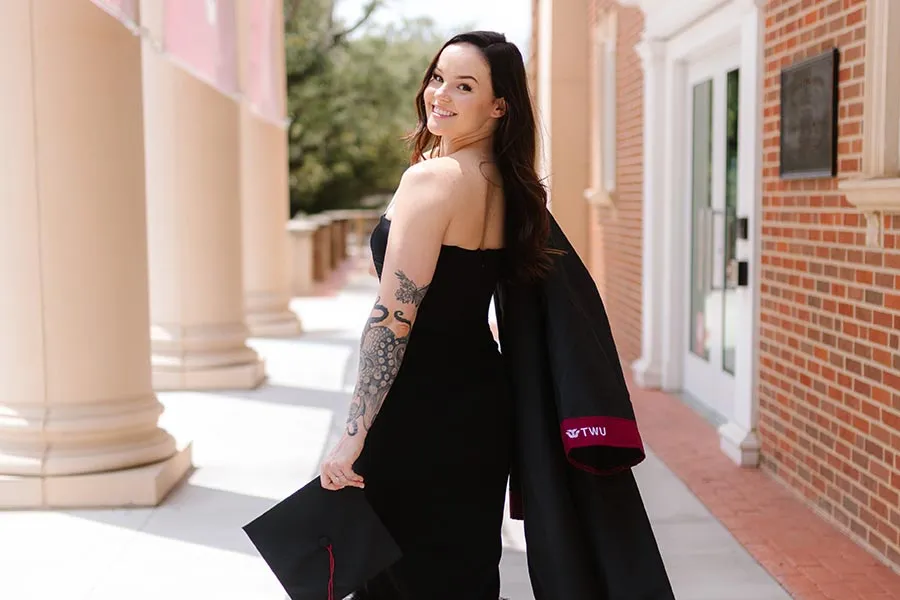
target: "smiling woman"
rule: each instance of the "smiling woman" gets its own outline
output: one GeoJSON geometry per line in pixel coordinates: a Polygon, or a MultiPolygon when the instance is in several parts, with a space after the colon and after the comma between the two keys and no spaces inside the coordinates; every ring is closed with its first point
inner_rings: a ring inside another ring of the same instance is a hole
{"type": "Polygon", "coordinates": [[[485,122],[472,122],[477,116],[483,114],[483,105],[493,98],[487,98],[485,94],[476,93],[479,84],[477,78],[463,70],[472,61],[470,54],[478,51],[466,45],[449,46],[441,55],[441,59],[432,74],[431,80],[422,93],[428,118],[428,129],[437,136],[453,138],[454,131],[478,131],[485,126],[485,122]],[[461,109],[463,113],[462,119],[450,120],[458,116],[461,109]]]}
{"type": "Polygon", "coordinates": [[[550,260],[544,251],[549,228],[545,191],[534,170],[535,126],[522,56],[500,33],[479,31],[453,36],[428,66],[415,99],[418,120],[412,141],[411,164],[402,178],[392,202],[371,235],[371,249],[380,284],[372,312],[362,331],[358,376],[344,435],[322,464],[322,485],[331,490],[359,486],[402,550],[404,557],[352,596],[368,600],[498,600],[500,588],[501,529],[512,442],[511,402],[501,357],[487,318],[492,295],[500,280],[526,281],[542,277],[550,260]]]}

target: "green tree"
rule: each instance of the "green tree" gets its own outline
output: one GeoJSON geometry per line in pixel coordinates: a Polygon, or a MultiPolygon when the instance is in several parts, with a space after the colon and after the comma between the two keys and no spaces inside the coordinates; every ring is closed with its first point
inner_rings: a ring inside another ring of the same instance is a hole
{"type": "Polygon", "coordinates": [[[432,23],[427,20],[416,20],[385,27],[376,27],[368,20],[383,3],[375,0],[368,4],[357,22],[348,25],[335,20],[333,0],[303,0],[293,7],[286,6],[286,35],[290,160],[291,212],[315,213],[325,209],[355,207],[364,196],[391,192],[408,164],[408,147],[403,138],[415,123],[414,97],[428,62],[441,41],[432,23]]]}
{"type": "Polygon", "coordinates": [[[289,88],[302,84],[310,78],[322,73],[327,66],[330,52],[347,41],[351,35],[365,25],[378,10],[386,5],[388,0],[369,0],[362,8],[361,14],[354,24],[347,26],[335,19],[336,0],[285,0],[283,5],[285,24],[287,71],[287,84],[289,88]]]}

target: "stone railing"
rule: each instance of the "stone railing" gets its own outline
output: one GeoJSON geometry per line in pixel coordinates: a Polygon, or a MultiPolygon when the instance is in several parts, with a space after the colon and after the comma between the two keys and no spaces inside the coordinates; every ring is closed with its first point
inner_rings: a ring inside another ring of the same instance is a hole
{"type": "Polygon", "coordinates": [[[290,241],[291,271],[291,293],[295,296],[311,294],[316,284],[326,281],[337,268],[348,258],[357,256],[364,252],[372,229],[383,211],[379,209],[348,209],[328,211],[311,215],[299,215],[288,221],[287,230],[290,241]]]}

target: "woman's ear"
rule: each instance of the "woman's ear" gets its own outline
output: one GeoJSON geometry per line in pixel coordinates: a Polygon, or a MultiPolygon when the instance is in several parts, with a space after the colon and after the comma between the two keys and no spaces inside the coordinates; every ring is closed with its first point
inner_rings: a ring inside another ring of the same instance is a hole
{"type": "Polygon", "coordinates": [[[495,100],[494,109],[492,113],[492,118],[501,118],[506,114],[507,110],[507,104],[505,98],[500,98],[495,100]]]}

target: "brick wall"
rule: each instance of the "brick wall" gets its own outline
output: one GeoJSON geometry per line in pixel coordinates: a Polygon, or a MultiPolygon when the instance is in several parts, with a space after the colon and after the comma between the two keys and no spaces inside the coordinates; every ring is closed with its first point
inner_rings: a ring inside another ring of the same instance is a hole
{"type": "Polygon", "coordinates": [[[597,207],[591,210],[590,247],[590,267],[608,310],[616,343],[625,368],[641,355],[642,257],[643,102],[643,73],[640,59],[633,48],[642,39],[643,17],[640,9],[620,7],[614,0],[592,0],[589,23],[593,27],[600,12],[611,7],[618,11],[617,74],[617,163],[615,208],[597,207]]]}
{"type": "Polygon", "coordinates": [[[766,8],[764,130],[762,298],[759,401],[764,470],[801,494],[825,516],[850,531],[855,540],[900,567],[900,349],[900,216],[886,218],[884,249],[865,246],[864,217],[848,203],[837,188],[838,179],[857,174],[861,168],[866,0],[770,0],[766,8]],[[779,177],[779,101],[781,68],[834,47],[840,50],[838,178],[783,182],[779,177]]]}

